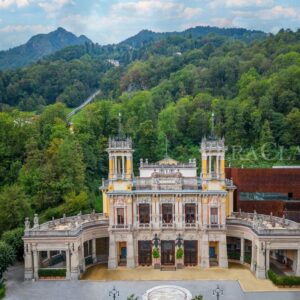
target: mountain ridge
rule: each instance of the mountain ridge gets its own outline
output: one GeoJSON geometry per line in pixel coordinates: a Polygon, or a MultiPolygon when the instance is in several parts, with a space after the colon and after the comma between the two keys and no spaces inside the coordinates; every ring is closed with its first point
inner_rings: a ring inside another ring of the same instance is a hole
{"type": "Polygon", "coordinates": [[[38,34],[31,37],[26,43],[8,50],[0,51],[0,69],[4,70],[7,69],[12,69],[22,67],[30,64],[44,57],[64,48],[68,46],[85,44],[86,43],[93,43],[90,39],[83,35],[77,36],[61,27],[58,27],[57,29],[51,32],[44,34],[38,34]]]}

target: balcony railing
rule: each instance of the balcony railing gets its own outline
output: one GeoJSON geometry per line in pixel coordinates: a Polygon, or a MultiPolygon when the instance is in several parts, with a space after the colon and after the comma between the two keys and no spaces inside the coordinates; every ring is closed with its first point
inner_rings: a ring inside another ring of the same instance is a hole
{"type": "Polygon", "coordinates": [[[131,224],[113,224],[112,226],[111,224],[111,229],[114,230],[131,230],[132,226],[131,224]]]}

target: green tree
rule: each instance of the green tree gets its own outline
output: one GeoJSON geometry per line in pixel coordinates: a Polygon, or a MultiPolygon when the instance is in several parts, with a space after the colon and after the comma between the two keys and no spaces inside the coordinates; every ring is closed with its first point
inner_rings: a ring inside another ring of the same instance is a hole
{"type": "Polygon", "coordinates": [[[7,186],[3,187],[0,193],[0,234],[5,231],[21,226],[22,226],[25,218],[31,215],[30,203],[29,199],[23,190],[20,186],[15,184],[16,185],[7,186]]]}
{"type": "Polygon", "coordinates": [[[2,241],[0,241],[0,279],[2,279],[3,275],[3,273],[7,270],[9,266],[13,265],[15,260],[15,254],[13,248],[9,245],[2,241]]]}
{"type": "Polygon", "coordinates": [[[16,256],[16,257],[18,260],[22,260],[23,259],[24,249],[24,243],[22,239],[24,234],[24,229],[23,227],[19,227],[8,231],[5,231],[2,235],[1,240],[12,247],[16,256]]]}

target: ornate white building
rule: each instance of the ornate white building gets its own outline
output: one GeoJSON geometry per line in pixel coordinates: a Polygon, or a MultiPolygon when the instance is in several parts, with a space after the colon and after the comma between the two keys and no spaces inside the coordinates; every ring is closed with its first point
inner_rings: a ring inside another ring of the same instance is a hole
{"type": "Polygon", "coordinates": [[[293,273],[300,275],[300,227],[298,223],[279,218],[251,213],[233,212],[233,195],[235,187],[231,180],[225,178],[225,150],[224,139],[211,138],[203,140],[201,144],[201,175],[197,175],[196,159],[190,159],[188,163],[183,164],[167,156],[159,162],[152,164],[146,159],[140,161],[139,176],[133,175],[133,151],[131,138],[119,137],[110,138],[107,151],[109,156],[109,171],[108,180],[103,181],[101,188],[103,195],[103,214],[92,213],[88,215],[81,215],[55,220],[39,225],[37,215],[32,229],[27,219],[24,239],[25,253],[25,279],[38,278],[40,269],[56,267],[65,268],[67,278],[78,279],[87,266],[97,263],[108,263],[108,268],[113,269],[123,266],[134,268],[138,266],[149,266],[172,269],[194,266],[207,269],[211,266],[228,267],[228,257],[233,253],[239,253],[239,263],[249,263],[251,270],[259,278],[264,278],[272,260],[277,261],[279,256],[285,257],[293,273]]]}

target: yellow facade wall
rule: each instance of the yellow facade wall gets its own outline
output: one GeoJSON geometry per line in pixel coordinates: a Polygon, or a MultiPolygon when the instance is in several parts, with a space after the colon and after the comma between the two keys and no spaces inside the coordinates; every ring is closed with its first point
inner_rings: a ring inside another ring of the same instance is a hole
{"type": "Polygon", "coordinates": [[[104,191],[103,194],[103,213],[108,214],[109,214],[109,201],[106,193],[104,191]]]}
{"type": "Polygon", "coordinates": [[[207,172],[207,159],[202,159],[202,174],[204,178],[206,178],[207,172]]]}

